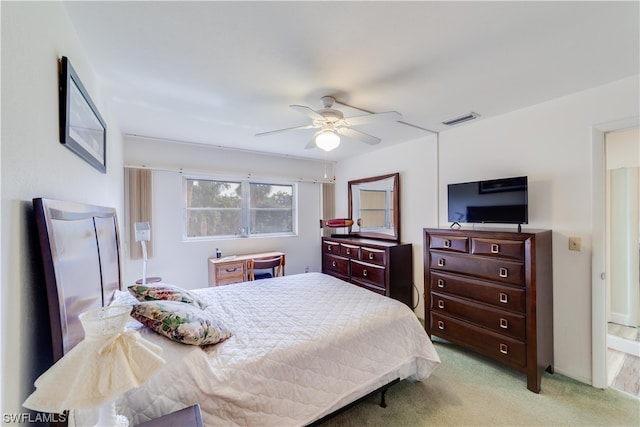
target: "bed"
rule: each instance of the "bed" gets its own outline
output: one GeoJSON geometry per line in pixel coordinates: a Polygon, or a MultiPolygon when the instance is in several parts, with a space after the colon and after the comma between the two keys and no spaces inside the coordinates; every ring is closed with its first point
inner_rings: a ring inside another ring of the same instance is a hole
{"type": "MultiPolygon", "coordinates": [[[[138,329],[145,339],[161,346],[167,364],[142,386],[127,393],[116,403],[120,412],[135,425],[194,404],[200,404],[204,425],[296,426],[317,424],[366,395],[380,391],[401,380],[425,380],[440,362],[435,349],[415,315],[406,305],[321,273],[306,273],[257,281],[190,291],[207,304],[205,310],[220,319],[232,333],[231,337],[216,345],[201,347],[173,342],[132,320],[131,327],[138,329]]],[[[110,304],[136,304],[121,281],[118,227],[115,209],[44,199],[33,199],[42,249],[53,336],[54,360],[58,359],[82,339],[82,331],[76,316],[85,310],[110,304]]]]}

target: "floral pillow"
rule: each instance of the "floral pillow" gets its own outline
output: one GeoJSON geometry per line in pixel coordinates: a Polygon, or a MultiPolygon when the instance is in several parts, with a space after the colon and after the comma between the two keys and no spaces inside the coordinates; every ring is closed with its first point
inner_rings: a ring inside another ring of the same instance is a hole
{"type": "Polygon", "coordinates": [[[158,283],[160,284],[135,284],[128,287],[129,291],[137,300],[142,302],[147,301],[161,300],[174,301],[178,301],[193,305],[199,308],[203,309],[207,307],[205,303],[196,297],[193,293],[174,285],[158,283]]]}
{"type": "Polygon", "coordinates": [[[197,345],[210,345],[223,341],[232,336],[231,332],[223,323],[210,313],[192,305],[176,301],[160,301],[147,301],[133,306],[131,316],[154,331],[170,339],[184,344],[197,345]]]}

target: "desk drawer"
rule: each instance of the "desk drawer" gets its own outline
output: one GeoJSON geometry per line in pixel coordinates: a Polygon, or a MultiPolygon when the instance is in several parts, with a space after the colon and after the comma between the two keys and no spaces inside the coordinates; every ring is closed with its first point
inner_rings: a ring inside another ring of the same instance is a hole
{"type": "Polygon", "coordinates": [[[235,262],[229,262],[215,266],[216,284],[219,285],[223,285],[232,283],[236,283],[245,281],[246,274],[245,273],[245,261],[237,261],[235,262]]]}

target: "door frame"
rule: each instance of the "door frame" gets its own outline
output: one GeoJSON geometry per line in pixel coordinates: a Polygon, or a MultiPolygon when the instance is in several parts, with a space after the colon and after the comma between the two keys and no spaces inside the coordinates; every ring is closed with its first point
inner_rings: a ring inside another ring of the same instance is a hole
{"type": "Polygon", "coordinates": [[[605,239],[606,203],[605,179],[606,175],[605,142],[606,133],[640,126],[640,117],[628,118],[592,126],[592,265],[592,382],[592,386],[603,389],[608,387],[606,355],[607,355],[607,317],[608,297],[606,287],[606,243],[605,239]]]}

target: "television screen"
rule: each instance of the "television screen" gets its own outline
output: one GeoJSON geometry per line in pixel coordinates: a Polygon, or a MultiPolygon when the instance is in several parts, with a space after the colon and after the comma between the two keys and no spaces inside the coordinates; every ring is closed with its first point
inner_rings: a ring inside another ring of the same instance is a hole
{"type": "Polygon", "coordinates": [[[528,213],[527,176],[451,184],[448,185],[448,221],[462,223],[490,223],[523,224],[528,223],[528,213]]]}

